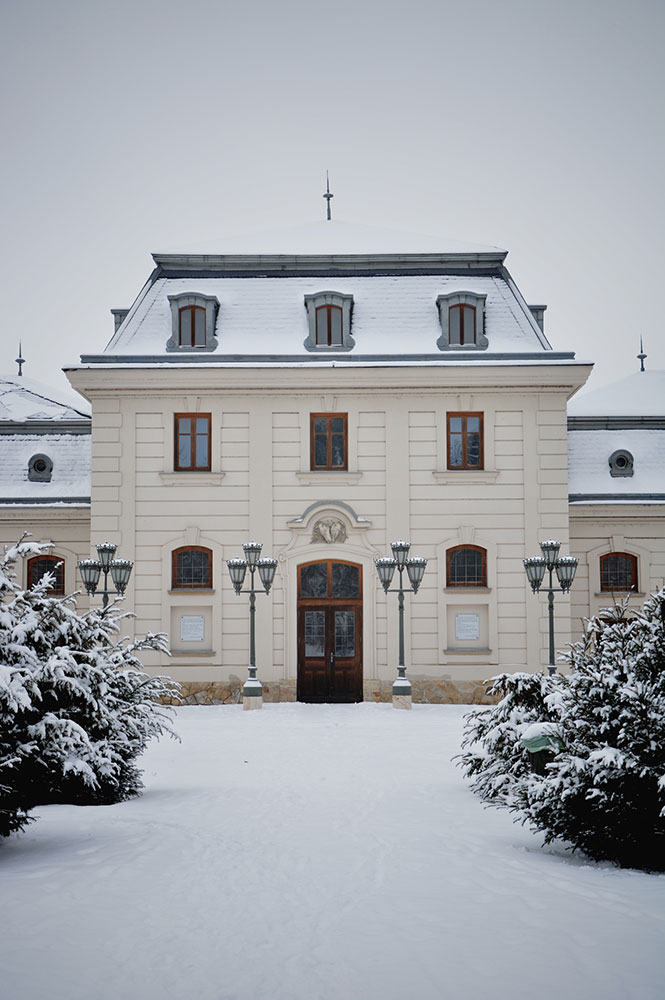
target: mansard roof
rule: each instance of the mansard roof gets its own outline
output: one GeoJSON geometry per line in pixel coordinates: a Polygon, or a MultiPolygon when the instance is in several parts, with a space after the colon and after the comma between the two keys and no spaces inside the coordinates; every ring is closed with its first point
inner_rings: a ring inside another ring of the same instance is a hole
{"type": "Polygon", "coordinates": [[[90,497],[90,440],[91,422],[88,403],[84,399],[24,377],[0,375],[0,444],[2,459],[0,466],[0,505],[88,505],[90,497]],[[30,468],[35,459],[42,459],[49,471],[47,476],[34,475],[30,468]]]}
{"type": "Polygon", "coordinates": [[[504,265],[505,249],[327,221],[289,229],[218,241],[177,252],[153,254],[156,268],[101,355],[83,355],[83,364],[224,364],[286,365],[441,364],[460,362],[474,364],[572,362],[574,353],[554,351],[504,265]],[[312,350],[305,300],[325,291],[352,299],[352,340],[345,341],[344,350],[312,350]],[[467,293],[483,301],[485,342],[479,350],[441,348],[442,329],[437,300],[456,293],[467,293]],[[197,296],[215,304],[214,335],[207,338],[205,349],[166,347],[172,332],[172,297],[180,295],[197,296]]]}
{"type": "Polygon", "coordinates": [[[592,418],[604,417],[613,420],[629,417],[642,418],[662,418],[665,422],[665,371],[648,370],[643,372],[636,372],[600,388],[583,391],[571,400],[568,409],[569,418],[587,417],[592,418]]]}
{"type": "Polygon", "coordinates": [[[601,503],[665,503],[665,371],[645,371],[632,374],[599,389],[587,391],[572,399],[568,405],[569,493],[571,502],[578,504],[601,503]],[[613,474],[613,457],[621,453],[629,463],[630,473],[613,474]]]}
{"type": "Polygon", "coordinates": [[[16,425],[24,425],[33,432],[38,431],[44,424],[44,429],[48,430],[57,425],[60,431],[68,424],[83,432],[89,432],[90,418],[90,408],[88,402],[76,394],[54,388],[23,376],[0,375],[0,433],[16,432],[16,425]]]}

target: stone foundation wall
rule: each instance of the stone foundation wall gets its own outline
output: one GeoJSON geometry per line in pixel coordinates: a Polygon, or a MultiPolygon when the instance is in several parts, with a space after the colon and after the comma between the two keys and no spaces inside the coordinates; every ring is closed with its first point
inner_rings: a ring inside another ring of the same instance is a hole
{"type": "MultiPolygon", "coordinates": [[[[449,704],[494,704],[498,698],[486,695],[487,686],[482,680],[458,681],[448,679],[438,680],[419,678],[411,679],[414,703],[449,704]]],[[[170,703],[210,705],[242,704],[242,680],[233,676],[226,682],[181,682],[181,701],[170,703]]],[[[264,703],[296,702],[296,680],[283,680],[278,682],[262,682],[264,703]]],[[[392,701],[392,681],[365,680],[363,692],[365,701],[388,703],[392,701]]]]}
{"type": "MultiPolygon", "coordinates": [[[[408,677],[412,687],[412,699],[414,704],[495,704],[498,697],[485,694],[488,686],[483,680],[461,680],[422,678],[416,678],[408,677]]],[[[376,702],[392,702],[392,680],[366,681],[364,683],[364,700],[376,702]]]]}

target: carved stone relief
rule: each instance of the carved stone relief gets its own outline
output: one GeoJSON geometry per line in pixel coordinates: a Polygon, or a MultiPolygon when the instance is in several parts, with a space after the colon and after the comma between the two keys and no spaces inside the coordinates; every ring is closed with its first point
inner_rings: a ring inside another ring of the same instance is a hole
{"type": "Polygon", "coordinates": [[[347,531],[344,522],[335,518],[322,518],[315,523],[313,528],[311,542],[316,543],[322,542],[328,544],[345,542],[347,538],[347,531]]]}

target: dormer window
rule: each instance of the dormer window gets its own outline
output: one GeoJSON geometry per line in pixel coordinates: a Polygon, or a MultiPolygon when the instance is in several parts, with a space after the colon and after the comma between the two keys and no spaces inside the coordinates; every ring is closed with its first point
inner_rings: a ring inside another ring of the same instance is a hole
{"type": "Polygon", "coordinates": [[[437,342],[438,349],[455,351],[484,350],[488,345],[488,340],[484,333],[485,304],[486,296],[470,292],[454,292],[437,298],[442,333],[437,342]]]}
{"type": "Polygon", "coordinates": [[[325,350],[348,351],[356,345],[351,333],[351,324],[353,301],[353,296],[337,292],[327,291],[304,296],[310,334],[304,342],[305,349],[313,351],[325,350]]]}
{"type": "Polygon", "coordinates": [[[615,478],[620,477],[632,477],[634,473],[634,459],[632,454],[628,451],[624,449],[619,449],[612,453],[608,460],[609,468],[611,477],[615,478]]]}
{"type": "Polygon", "coordinates": [[[181,294],[169,296],[172,325],[171,335],[166,345],[167,351],[212,351],[217,348],[218,342],[215,332],[219,303],[218,298],[197,293],[181,293],[181,294]]]}
{"type": "Polygon", "coordinates": [[[32,482],[50,482],[52,477],[53,463],[51,459],[45,454],[35,454],[30,459],[28,465],[28,479],[32,482]]]}

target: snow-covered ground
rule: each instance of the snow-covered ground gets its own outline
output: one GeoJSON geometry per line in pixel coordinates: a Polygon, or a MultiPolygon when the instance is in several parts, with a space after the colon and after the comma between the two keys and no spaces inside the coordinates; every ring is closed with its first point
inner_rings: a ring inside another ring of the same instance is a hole
{"type": "Polygon", "coordinates": [[[344,1000],[661,1000],[665,984],[665,878],[590,864],[560,848],[541,849],[541,838],[514,824],[508,813],[483,809],[450,759],[459,749],[463,706],[415,706],[410,714],[385,705],[315,706],[282,704],[247,713],[236,707],[179,709],[176,724],[183,744],[165,740],[151,747],[144,761],[146,790],[141,798],[109,808],[43,807],[29,830],[0,843],[0,895],[3,915],[0,942],[0,998],[6,1000],[344,1000]]]}

